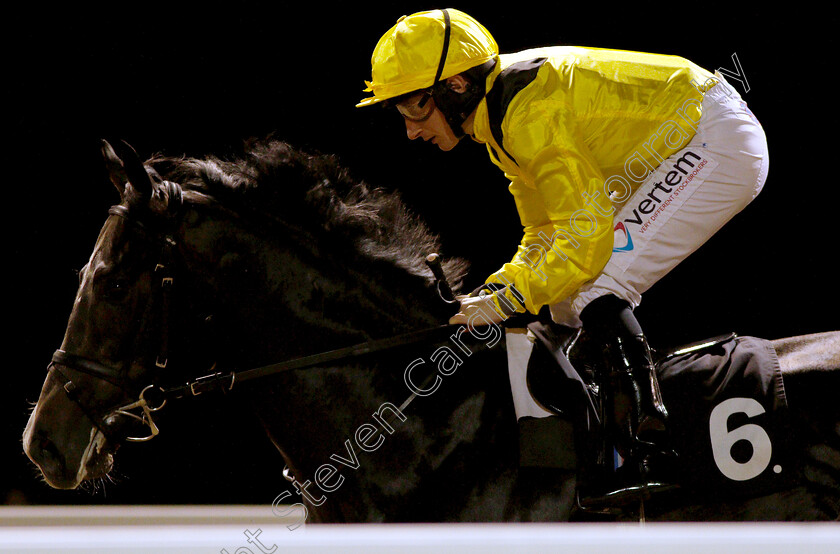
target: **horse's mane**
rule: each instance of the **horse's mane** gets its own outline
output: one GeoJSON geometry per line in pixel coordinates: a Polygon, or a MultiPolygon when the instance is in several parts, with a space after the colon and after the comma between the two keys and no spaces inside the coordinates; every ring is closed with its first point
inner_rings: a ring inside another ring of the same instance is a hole
{"type": "MultiPolygon", "coordinates": [[[[441,251],[441,241],[422,220],[408,209],[397,192],[376,188],[354,179],[338,162],[335,156],[307,153],[279,140],[266,139],[246,142],[241,153],[229,159],[210,156],[201,158],[156,156],[146,163],[166,179],[179,182],[184,189],[201,192],[235,211],[257,211],[317,235],[324,235],[338,246],[336,250],[346,252],[342,246],[351,244],[355,253],[377,260],[390,262],[412,274],[430,278],[430,272],[425,263],[427,254],[441,251]]],[[[454,288],[460,285],[468,269],[468,263],[461,259],[446,259],[443,268],[454,288]]]]}

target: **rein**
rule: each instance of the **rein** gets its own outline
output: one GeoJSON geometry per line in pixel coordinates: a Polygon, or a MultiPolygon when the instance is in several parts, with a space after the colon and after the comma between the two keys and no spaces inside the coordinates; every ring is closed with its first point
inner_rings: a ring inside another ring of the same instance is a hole
{"type": "Polygon", "coordinates": [[[246,370],[226,372],[218,372],[199,377],[179,386],[161,390],[165,399],[174,399],[198,395],[215,390],[230,391],[235,384],[272,376],[288,371],[307,368],[333,362],[340,361],[445,337],[459,325],[443,325],[385,338],[373,340],[342,348],[284,361],[246,370]]]}
{"type": "MultiPolygon", "coordinates": [[[[234,385],[291,371],[354,358],[445,337],[457,326],[447,324],[310,355],[241,371],[216,372],[194,378],[186,383],[166,388],[153,384],[144,387],[137,396],[128,391],[135,387],[120,376],[121,371],[94,360],[58,349],[53,355],[47,370],[62,378],[64,392],[77,404],[99,430],[110,440],[117,442],[122,438],[130,442],[145,442],[160,434],[151,414],[163,408],[168,401],[188,397],[193,397],[212,391],[230,391],[234,385]],[[57,364],[68,370],[89,376],[122,391],[125,396],[136,400],[107,409],[91,407],[87,393],[63,371],[57,368],[57,364]],[[149,435],[142,437],[117,437],[114,429],[120,425],[120,416],[127,417],[149,427],[149,435]]],[[[156,286],[152,289],[150,302],[157,302],[160,335],[155,365],[157,369],[165,369],[168,363],[170,330],[169,323],[175,277],[172,270],[176,243],[172,234],[183,204],[183,194],[178,183],[165,181],[161,184],[168,194],[167,232],[163,235],[159,260],[154,269],[156,286]]],[[[443,275],[436,254],[426,259],[436,278],[438,291],[444,301],[453,302],[451,291],[443,275]]],[[[120,217],[135,225],[148,234],[160,236],[130,214],[129,209],[121,205],[109,208],[109,215],[120,217]]],[[[413,394],[403,405],[408,404],[413,398],[413,394]]]]}

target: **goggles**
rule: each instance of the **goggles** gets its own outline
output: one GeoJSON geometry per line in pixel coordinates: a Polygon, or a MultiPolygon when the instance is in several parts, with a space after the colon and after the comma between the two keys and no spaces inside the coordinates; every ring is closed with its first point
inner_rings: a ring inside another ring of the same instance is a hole
{"type": "Polygon", "coordinates": [[[419,94],[415,94],[404,100],[395,104],[397,111],[407,120],[414,122],[421,122],[426,120],[431,116],[435,109],[435,105],[431,97],[431,91],[425,91],[419,94]]]}

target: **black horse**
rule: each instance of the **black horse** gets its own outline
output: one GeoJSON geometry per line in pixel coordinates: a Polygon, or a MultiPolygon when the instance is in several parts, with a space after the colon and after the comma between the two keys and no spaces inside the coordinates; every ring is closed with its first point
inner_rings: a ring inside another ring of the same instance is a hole
{"type": "MultiPolygon", "coordinates": [[[[89,261],[80,274],[80,285],[63,342],[53,359],[39,399],[24,433],[24,448],[52,487],[70,489],[110,471],[118,444],[137,433],[157,434],[158,411],[167,401],[213,388],[229,389],[252,406],[287,463],[289,479],[298,494],[283,501],[305,503],[313,521],[563,521],[575,516],[576,470],[523,470],[518,467],[517,430],[506,370],[503,330],[495,325],[467,328],[441,326],[451,313],[424,258],[440,249],[439,239],[394,195],[353,180],[331,157],[305,154],[279,141],[253,142],[239,160],[155,158],[143,164],[126,144],[118,154],[105,142],[102,149],[121,202],[112,208],[89,261]],[[261,379],[237,379],[230,372],[298,358],[304,363],[268,367],[261,379]],[[195,376],[210,374],[214,377],[191,382],[195,376]]],[[[823,387],[839,368],[837,336],[831,334],[801,339],[785,352],[785,385],[802,392],[801,374],[823,387]]],[[[837,517],[837,463],[805,480],[796,506],[774,504],[773,497],[758,499],[771,518],[831,519],[837,517]]],[[[468,269],[464,260],[446,259],[442,268],[457,291],[468,269]]],[[[822,427],[811,451],[819,469],[836,451],[825,445],[822,427]]],[[[792,410],[805,416],[813,412],[804,401],[792,410]]],[[[749,510],[744,517],[763,517],[749,510]]],[[[837,428],[828,431],[836,442],[837,428]]]]}

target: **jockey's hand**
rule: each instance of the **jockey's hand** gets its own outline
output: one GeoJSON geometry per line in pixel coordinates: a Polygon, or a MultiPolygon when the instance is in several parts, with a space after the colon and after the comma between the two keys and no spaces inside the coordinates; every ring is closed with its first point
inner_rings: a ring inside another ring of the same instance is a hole
{"type": "Polygon", "coordinates": [[[483,326],[501,323],[507,318],[501,314],[497,308],[492,294],[488,294],[483,296],[470,296],[462,295],[455,297],[460,303],[460,308],[457,314],[450,318],[449,324],[466,324],[472,326],[483,326]]]}

